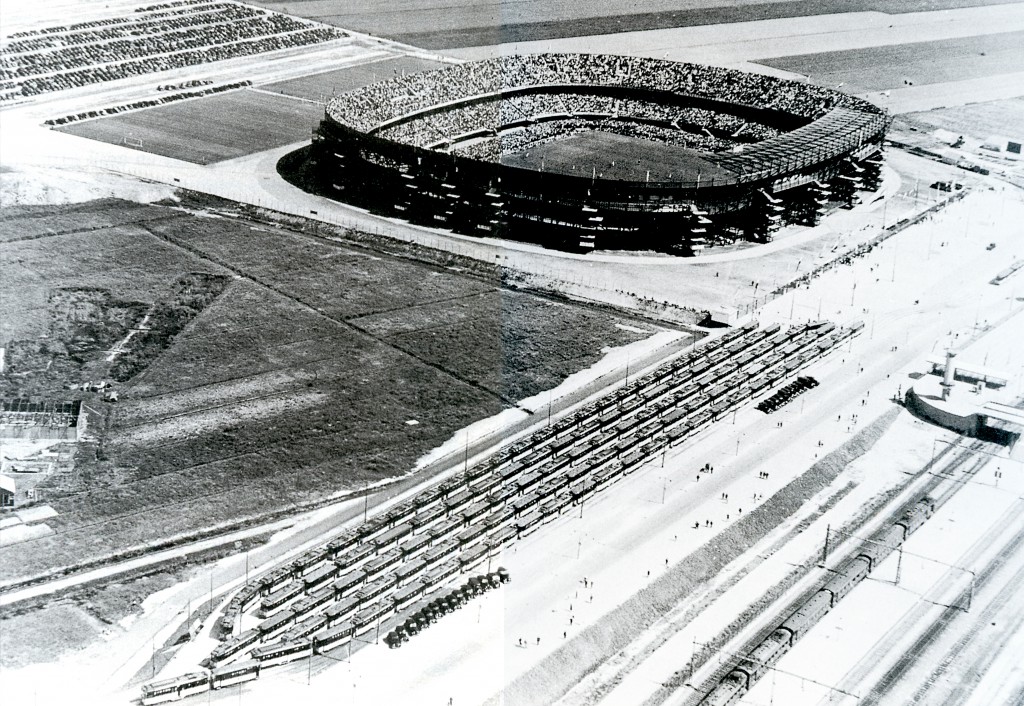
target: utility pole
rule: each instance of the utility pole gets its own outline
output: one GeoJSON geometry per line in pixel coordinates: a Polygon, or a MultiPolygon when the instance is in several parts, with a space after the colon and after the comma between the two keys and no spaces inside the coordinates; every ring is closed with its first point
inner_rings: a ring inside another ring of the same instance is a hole
{"type": "Polygon", "coordinates": [[[823,567],[827,560],[829,547],[830,535],[830,524],[828,524],[826,530],[826,536],[823,549],[822,561],[821,562],[823,567]]]}
{"type": "Polygon", "coordinates": [[[968,603],[965,612],[969,612],[972,606],[973,598],[974,587],[975,583],[976,575],[974,571],[970,571],[971,576],[970,585],[969,583],[968,603]]]}
{"type": "Polygon", "coordinates": [[[899,585],[900,580],[901,576],[902,560],[903,552],[903,547],[902,542],[898,549],[898,560],[896,572],[895,585],[899,585]]]}

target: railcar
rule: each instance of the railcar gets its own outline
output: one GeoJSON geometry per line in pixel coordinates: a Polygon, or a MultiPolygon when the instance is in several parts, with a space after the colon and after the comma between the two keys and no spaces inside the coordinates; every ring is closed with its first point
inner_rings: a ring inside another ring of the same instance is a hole
{"type": "Polygon", "coordinates": [[[316,633],[327,627],[328,621],[328,617],[324,614],[317,614],[306,618],[285,632],[282,637],[282,642],[292,642],[300,640],[316,633]]]}
{"type": "Polygon", "coordinates": [[[293,581],[284,589],[269,595],[262,599],[257,614],[259,617],[268,618],[284,608],[286,604],[304,593],[304,584],[300,581],[293,581]]]}
{"type": "Polygon", "coordinates": [[[478,495],[488,493],[501,484],[501,479],[493,474],[489,473],[478,477],[472,486],[478,495]]]}
{"type": "Polygon", "coordinates": [[[283,664],[307,658],[313,654],[313,642],[310,637],[292,642],[281,642],[261,646],[253,650],[253,659],[260,663],[262,668],[275,665],[283,664]]]}
{"type": "Polygon", "coordinates": [[[392,573],[388,573],[383,575],[374,581],[366,584],[355,593],[355,597],[359,599],[361,609],[362,608],[377,600],[382,596],[388,595],[398,585],[398,578],[392,573]]]}
{"type": "Polygon", "coordinates": [[[335,578],[340,573],[340,569],[334,562],[315,570],[303,577],[302,581],[306,592],[311,593],[324,586],[335,578]]]}
{"type": "Polygon", "coordinates": [[[246,612],[259,603],[261,599],[260,586],[257,584],[246,584],[236,596],[239,608],[242,612],[246,612]]]}
{"type": "Polygon", "coordinates": [[[248,649],[259,643],[260,637],[259,631],[255,629],[250,629],[243,632],[231,639],[219,645],[212,650],[209,659],[210,663],[214,665],[223,662],[236,655],[244,652],[248,649]]]}
{"type": "Polygon", "coordinates": [[[179,700],[191,695],[208,691],[210,687],[211,674],[204,670],[186,674],[175,678],[152,681],[142,686],[142,702],[144,706],[179,700]]]}
{"type": "Polygon", "coordinates": [[[336,600],[351,594],[365,583],[366,579],[365,572],[356,570],[347,573],[334,581],[331,587],[334,593],[334,599],[336,600]]]}
{"type": "Polygon", "coordinates": [[[356,627],[356,635],[360,635],[378,626],[380,622],[394,613],[394,605],[389,601],[381,601],[360,610],[351,620],[356,627]]]}
{"type": "Polygon", "coordinates": [[[364,568],[368,582],[369,581],[375,580],[397,564],[402,560],[402,554],[397,548],[392,550],[367,562],[364,568]]]}
{"type": "Polygon", "coordinates": [[[539,509],[542,524],[547,524],[555,519],[559,513],[560,508],[559,505],[555,499],[551,498],[541,503],[539,509]]]}
{"type": "Polygon", "coordinates": [[[745,680],[745,688],[749,690],[754,683],[758,680],[788,652],[792,645],[791,634],[787,629],[776,629],[741,660],[734,671],[744,676],[745,680]]]}
{"type": "Polygon", "coordinates": [[[362,543],[371,543],[380,536],[389,530],[388,522],[381,516],[376,518],[372,518],[364,522],[354,529],[362,543]]]}
{"type": "Polygon", "coordinates": [[[262,621],[256,628],[260,635],[260,642],[268,642],[274,639],[278,635],[282,633],[296,621],[296,614],[291,610],[285,610],[270,617],[262,621]]]}
{"type": "Polygon", "coordinates": [[[905,527],[894,525],[885,530],[879,538],[863,546],[858,556],[866,558],[869,562],[871,571],[875,570],[892,552],[896,548],[904,541],[905,527]]]}
{"type": "Polygon", "coordinates": [[[487,558],[488,550],[487,546],[476,545],[462,553],[458,560],[463,573],[468,572],[483,562],[487,558]]]}
{"type": "Polygon", "coordinates": [[[395,610],[400,612],[408,607],[425,593],[426,584],[421,582],[413,582],[395,592],[392,598],[395,610]]]}
{"type": "Polygon", "coordinates": [[[325,586],[296,602],[292,607],[293,612],[299,617],[306,615],[320,607],[334,600],[335,596],[335,592],[332,586],[325,586]]]}
{"type": "Polygon", "coordinates": [[[373,541],[374,547],[377,554],[382,554],[396,547],[400,540],[413,532],[413,525],[407,521],[394,526],[382,534],[373,541]]]}
{"type": "Polygon", "coordinates": [[[355,569],[372,557],[375,553],[374,545],[370,542],[361,542],[354,546],[336,559],[335,563],[341,571],[350,571],[355,569]]]}
{"type": "Polygon", "coordinates": [[[327,626],[332,627],[346,621],[349,617],[353,616],[358,609],[360,602],[359,596],[353,595],[335,602],[325,609],[324,614],[328,618],[327,626]]]}
{"type": "Polygon", "coordinates": [[[486,526],[481,523],[473,523],[464,530],[459,533],[456,537],[459,544],[460,548],[466,548],[472,546],[478,542],[486,532],[486,526]]]}
{"type": "Polygon", "coordinates": [[[316,654],[325,654],[350,642],[355,633],[355,626],[350,622],[346,621],[336,625],[315,635],[313,641],[313,648],[316,654]]]}
{"type": "Polygon", "coordinates": [[[323,546],[306,551],[292,562],[292,568],[293,574],[297,579],[314,570],[327,559],[327,547],[323,546]]]}
{"type": "Polygon", "coordinates": [[[292,580],[292,576],[291,567],[283,567],[274,571],[270,574],[262,579],[260,584],[263,595],[269,595],[279,590],[286,585],[292,580]]]}
{"type": "Polygon", "coordinates": [[[700,702],[701,706],[732,706],[738,703],[747,691],[745,673],[734,671],[728,675],[700,702]]]}
{"type": "Polygon", "coordinates": [[[445,508],[439,504],[430,507],[421,509],[410,519],[410,523],[414,528],[414,532],[419,533],[423,533],[440,522],[446,519],[446,515],[445,508]]]}
{"type": "Polygon", "coordinates": [[[783,622],[781,627],[792,632],[792,642],[799,640],[803,635],[805,630],[809,629],[831,610],[833,597],[829,591],[819,591],[806,601],[783,622]]]}
{"type": "Polygon", "coordinates": [[[261,664],[256,660],[251,659],[235,663],[219,666],[212,671],[211,686],[214,690],[257,679],[260,674],[261,664]]]}
{"type": "Polygon", "coordinates": [[[462,566],[458,560],[450,560],[439,567],[431,571],[424,577],[424,581],[428,583],[432,586],[439,586],[443,584],[450,578],[460,572],[462,566]]]}
{"type": "Polygon", "coordinates": [[[454,553],[458,551],[458,545],[456,541],[452,540],[443,542],[429,548],[424,552],[423,557],[425,568],[429,569],[435,566],[449,557],[454,553]]]}
{"type": "Polygon", "coordinates": [[[905,532],[903,537],[907,537],[919,528],[930,517],[934,510],[934,501],[930,498],[924,498],[917,503],[909,510],[897,521],[896,525],[904,528],[905,532]]]}
{"type": "Polygon", "coordinates": [[[832,593],[833,597],[833,605],[843,598],[867,576],[870,570],[870,564],[867,559],[859,557],[854,559],[843,568],[840,573],[832,578],[825,584],[824,589],[832,593]]]}
{"type": "Polygon", "coordinates": [[[425,534],[417,534],[406,538],[399,546],[399,550],[406,561],[416,558],[425,552],[430,546],[431,538],[425,534]]]}
{"type": "Polygon", "coordinates": [[[519,537],[527,537],[539,528],[543,517],[538,507],[535,507],[528,512],[515,520],[515,526],[519,537]]]}

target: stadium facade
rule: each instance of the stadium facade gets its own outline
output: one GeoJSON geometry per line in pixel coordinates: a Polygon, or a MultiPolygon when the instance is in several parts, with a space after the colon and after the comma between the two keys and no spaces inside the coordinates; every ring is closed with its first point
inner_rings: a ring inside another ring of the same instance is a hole
{"type": "Polygon", "coordinates": [[[783,223],[816,224],[826,210],[859,202],[858,192],[878,189],[881,179],[883,141],[891,119],[868,101],[816,85],[721,68],[635,57],[583,54],[538,54],[501,57],[390,79],[333,98],[313,138],[310,154],[314,188],[322,194],[429,225],[464,233],[530,240],[561,249],[650,248],[687,254],[740,238],[766,243],[783,223]],[[571,167],[522,166],[522,155],[593,130],[634,138],[637,150],[628,154],[632,173],[605,174],[607,155],[595,155],[571,167]]]}

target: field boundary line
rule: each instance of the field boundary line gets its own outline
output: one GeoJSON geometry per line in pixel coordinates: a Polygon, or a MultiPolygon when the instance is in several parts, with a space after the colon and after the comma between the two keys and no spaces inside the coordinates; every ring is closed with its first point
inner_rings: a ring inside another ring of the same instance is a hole
{"type": "Polygon", "coordinates": [[[209,254],[194,246],[184,243],[172,236],[145,229],[153,236],[179,247],[195,256],[209,261],[227,269],[240,277],[296,303],[308,311],[330,322],[350,329],[360,335],[368,337],[393,350],[441,373],[459,382],[475,389],[511,408],[519,408],[518,403],[476,382],[462,377],[443,366],[423,359],[416,355],[393,345],[383,338],[363,330],[343,318],[336,318],[296,296],[288,293],[258,278],[254,275],[231,264],[217,256],[209,254]]]}
{"type": "Polygon", "coordinates": [[[276,92],[253,86],[249,86],[244,89],[255,93],[259,93],[279,98],[284,98],[306,103],[318,105],[325,105],[321,101],[283,93],[276,92]]]}

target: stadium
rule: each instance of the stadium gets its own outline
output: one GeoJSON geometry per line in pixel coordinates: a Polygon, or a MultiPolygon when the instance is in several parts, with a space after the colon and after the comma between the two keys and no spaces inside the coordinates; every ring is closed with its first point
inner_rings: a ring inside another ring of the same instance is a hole
{"type": "Polygon", "coordinates": [[[532,241],[561,249],[652,249],[689,255],[740,239],[767,243],[783,223],[814,225],[831,207],[855,205],[860,190],[877,190],[881,179],[882,145],[891,118],[870,102],[821,86],[724,68],[638,57],[592,54],[536,54],[499,57],[386,80],[332,98],[314,135],[309,161],[313,191],[420,223],[463,233],[532,241]]]}

